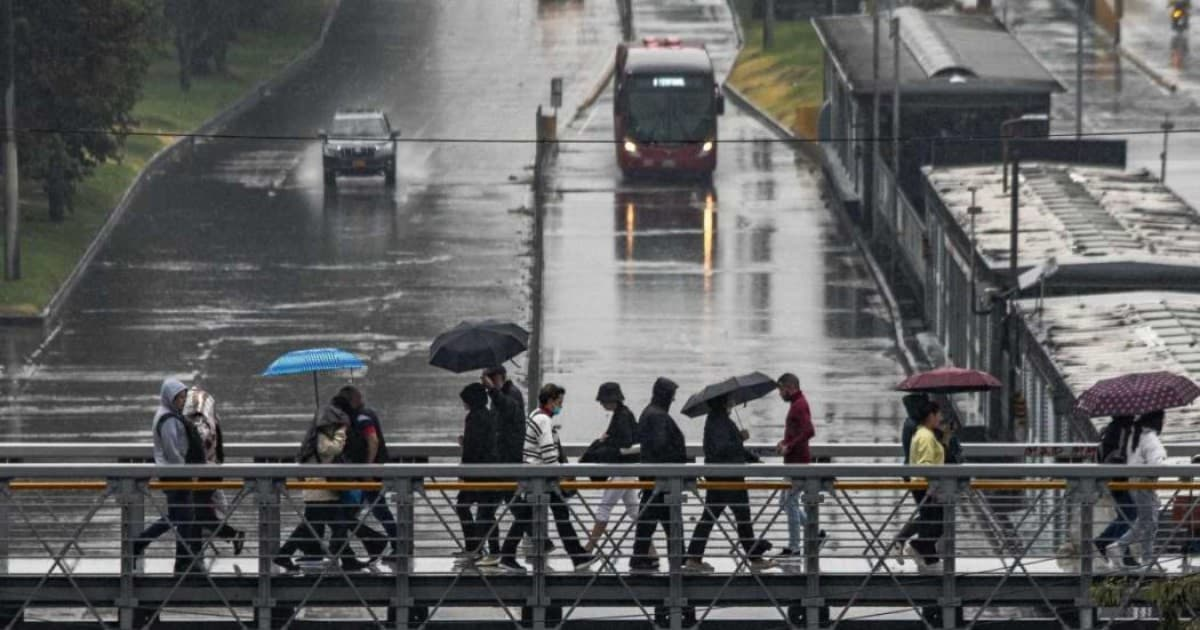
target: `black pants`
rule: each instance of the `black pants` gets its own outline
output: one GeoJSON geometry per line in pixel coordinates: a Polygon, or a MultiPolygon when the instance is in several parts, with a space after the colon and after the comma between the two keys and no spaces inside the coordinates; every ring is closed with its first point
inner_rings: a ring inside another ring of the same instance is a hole
{"type": "Polygon", "coordinates": [[[664,494],[653,490],[643,490],[641,494],[640,513],[635,531],[635,540],[631,562],[633,566],[651,564],[657,561],[649,554],[652,544],[652,540],[657,527],[661,523],[665,534],[670,535],[670,508],[666,503],[664,494]]]}
{"type": "Polygon", "coordinates": [[[389,507],[386,498],[382,496],[382,492],[372,491],[365,491],[363,495],[363,501],[365,506],[369,508],[371,513],[383,527],[389,540],[395,542],[397,535],[397,527],[394,516],[389,507]]]}
{"type": "Polygon", "coordinates": [[[937,553],[936,544],[944,532],[944,507],[936,501],[934,497],[927,497],[927,490],[913,490],[913,496],[919,506],[918,510],[917,531],[916,538],[910,543],[925,559],[926,564],[934,564],[941,561],[937,553]]]}
{"type": "Polygon", "coordinates": [[[223,520],[216,512],[214,505],[215,491],[208,490],[206,491],[196,491],[194,495],[196,503],[194,515],[198,535],[200,535],[202,540],[212,532],[211,537],[229,540],[239,537],[241,532],[223,520]]]}
{"type": "MultiPolygon", "coordinates": [[[[550,494],[550,507],[560,539],[566,552],[575,560],[586,558],[588,554],[580,543],[572,523],[570,510],[561,494],[556,490],[550,494]]],[[[501,555],[505,557],[514,557],[522,537],[529,535],[532,540],[533,530],[533,507],[528,501],[528,497],[518,497],[511,502],[510,507],[514,520],[508,531],[501,549],[501,555]]]]}
{"type": "Polygon", "coordinates": [[[761,551],[757,550],[756,540],[751,523],[748,490],[707,490],[705,497],[704,511],[700,520],[697,524],[687,551],[688,559],[701,559],[704,555],[707,543],[715,523],[727,507],[730,509],[735,517],[737,534],[741,544],[751,559],[761,558],[761,551]]]}
{"type": "Polygon", "coordinates": [[[505,501],[506,497],[504,493],[464,490],[459,492],[456,498],[456,512],[462,526],[465,548],[467,552],[484,553],[486,543],[486,552],[497,556],[500,552],[499,533],[495,517],[499,505],[505,501]],[[472,513],[472,506],[477,506],[475,513],[472,513]]]}
{"type": "Polygon", "coordinates": [[[319,558],[327,555],[322,544],[326,531],[329,531],[328,549],[331,556],[347,559],[354,556],[347,540],[357,512],[357,506],[349,506],[336,502],[307,502],[304,511],[304,521],[297,526],[279,550],[279,557],[289,558],[299,549],[305,556],[319,558]]]}
{"type": "Polygon", "coordinates": [[[199,561],[202,555],[199,533],[196,526],[196,498],[193,492],[180,490],[165,491],[167,503],[167,516],[157,520],[140,533],[134,543],[134,555],[141,555],[151,542],[172,529],[175,533],[175,556],[174,569],[177,574],[188,570],[194,558],[198,563],[190,570],[195,571],[200,570],[199,561]]]}

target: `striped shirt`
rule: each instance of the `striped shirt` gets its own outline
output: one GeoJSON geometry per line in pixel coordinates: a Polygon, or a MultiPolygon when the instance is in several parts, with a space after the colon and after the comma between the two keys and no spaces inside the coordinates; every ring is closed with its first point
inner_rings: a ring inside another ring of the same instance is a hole
{"type": "Polygon", "coordinates": [[[559,463],[559,453],[557,427],[553,425],[551,416],[538,407],[527,417],[523,453],[523,459],[525,464],[546,465],[559,463]]]}

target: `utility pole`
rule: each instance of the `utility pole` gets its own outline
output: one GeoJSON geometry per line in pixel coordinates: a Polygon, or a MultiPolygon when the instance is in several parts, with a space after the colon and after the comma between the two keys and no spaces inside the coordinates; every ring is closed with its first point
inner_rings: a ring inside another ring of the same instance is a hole
{"type": "Polygon", "coordinates": [[[1163,133],[1163,140],[1162,151],[1160,155],[1161,162],[1160,177],[1160,182],[1165,184],[1167,164],[1167,159],[1168,141],[1169,133],[1173,130],[1174,126],[1168,114],[1161,125],[1163,133]]]}
{"type": "Polygon", "coordinates": [[[1084,34],[1086,16],[1088,5],[1088,0],[1077,0],[1077,51],[1075,97],[1075,132],[1076,140],[1080,140],[1082,136],[1083,102],[1083,90],[1084,34]]]}
{"type": "Polygon", "coordinates": [[[892,17],[890,23],[890,30],[893,41],[893,82],[892,105],[892,166],[894,182],[891,209],[892,220],[896,223],[899,212],[899,197],[901,193],[900,160],[900,136],[901,130],[900,107],[901,103],[900,86],[901,77],[900,64],[900,50],[901,46],[900,29],[900,18],[892,17]]]}
{"type": "Polygon", "coordinates": [[[5,150],[4,154],[6,222],[5,231],[5,279],[9,281],[21,279],[20,259],[18,185],[18,166],[16,136],[15,77],[15,25],[13,11],[13,0],[4,0],[7,44],[6,49],[6,70],[8,81],[5,92],[5,150]]]}
{"type": "Polygon", "coordinates": [[[872,241],[875,234],[874,226],[875,220],[873,215],[878,207],[877,190],[875,183],[880,165],[881,111],[880,65],[881,61],[880,38],[880,0],[872,0],[873,32],[873,81],[874,89],[873,98],[872,131],[869,149],[871,153],[871,178],[867,185],[870,190],[869,197],[872,201],[871,207],[867,207],[868,227],[872,241]]]}
{"type": "MultiPolygon", "coordinates": [[[[1015,301],[1019,298],[1019,274],[1018,270],[1019,250],[1020,163],[1020,151],[1014,151],[1012,161],[1010,224],[1010,254],[1009,269],[1011,285],[1006,306],[1006,311],[1002,316],[1008,327],[1009,358],[1007,379],[1010,410],[1014,408],[1016,396],[1019,391],[1017,362],[1019,354],[1020,330],[1016,317],[1015,301]]],[[[1006,430],[1010,436],[1015,434],[1015,414],[1010,412],[1006,430]]]]}
{"type": "Polygon", "coordinates": [[[763,20],[763,49],[766,50],[774,47],[775,19],[775,0],[763,0],[764,11],[763,20]]]}

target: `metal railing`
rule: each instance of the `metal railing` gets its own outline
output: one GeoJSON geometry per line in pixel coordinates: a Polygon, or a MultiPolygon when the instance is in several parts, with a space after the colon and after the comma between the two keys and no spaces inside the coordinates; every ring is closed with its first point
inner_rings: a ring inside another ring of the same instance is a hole
{"type": "Polygon", "coordinates": [[[969,628],[987,622],[1000,610],[1021,607],[1071,627],[1093,627],[1100,622],[1092,587],[1101,579],[1127,582],[1118,611],[1146,605],[1139,585],[1190,571],[1188,556],[1200,517],[1193,517],[1200,466],[1129,467],[1053,464],[980,464],[934,467],[862,464],[466,466],[445,464],[336,465],[250,464],[157,467],[145,464],[0,464],[0,628],[38,619],[127,628],[145,627],[155,619],[174,624],[197,619],[240,627],[281,628],[314,621],[330,607],[368,627],[420,627],[456,611],[541,628],[588,618],[650,620],[675,629],[738,611],[788,627],[818,627],[824,619],[835,626],[878,616],[918,620],[927,628],[969,628]],[[1100,528],[1109,520],[1107,490],[1154,490],[1161,518],[1151,549],[1133,548],[1154,561],[1135,570],[1103,571],[1091,550],[1100,528]],[[641,501],[617,506],[594,548],[599,557],[583,572],[574,570],[606,489],[639,491],[641,501]],[[497,549],[514,523],[528,525],[528,552],[511,554],[528,572],[508,573],[469,553],[465,540],[478,541],[484,556],[517,548],[518,536],[497,549]],[[925,558],[940,557],[940,572],[895,559],[894,537],[909,522],[918,526],[917,540],[932,545],[925,558]],[[774,563],[758,561],[767,541],[777,550],[790,543],[783,494],[796,493],[803,516],[798,553],[774,563]],[[143,527],[157,518],[185,544],[180,552],[164,540],[143,549],[143,527]],[[317,503],[313,492],[367,490],[366,504],[317,503]],[[462,505],[497,509],[495,518],[477,514],[485,527],[464,530],[459,519],[462,505]],[[280,572],[290,540],[305,549],[300,572],[280,572]],[[700,551],[706,503],[728,507],[714,516],[706,550],[700,551]],[[180,516],[180,507],[208,508],[217,489],[226,499],[207,517],[180,516]],[[663,525],[635,550],[636,524],[660,519],[663,525]],[[393,530],[371,520],[385,506],[396,520],[393,530]],[[1124,476],[1161,481],[1108,483],[1124,476]],[[545,548],[553,537],[562,551],[545,548]],[[620,475],[602,483],[589,478],[620,475]],[[169,505],[159,491],[172,492],[169,505]]]}

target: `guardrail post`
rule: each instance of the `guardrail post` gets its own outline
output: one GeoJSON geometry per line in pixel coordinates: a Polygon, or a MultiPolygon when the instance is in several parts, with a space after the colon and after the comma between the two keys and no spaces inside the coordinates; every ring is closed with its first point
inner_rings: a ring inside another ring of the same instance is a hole
{"type": "Polygon", "coordinates": [[[529,480],[529,494],[526,498],[532,508],[531,517],[533,522],[531,541],[533,552],[533,594],[530,602],[531,608],[532,627],[536,630],[542,630],[547,627],[546,621],[548,602],[546,579],[546,555],[545,546],[549,538],[547,513],[548,509],[548,489],[549,481],[545,478],[537,477],[529,480]]]}
{"type": "Polygon", "coordinates": [[[137,601],[134,582],[139,563],[134,554],[133,544],[134,540],[142,530],[144,519],[144,503],[137,479],[125,478],[108,482],[117,485],[117,494],[120,506],[120,522],[119,561],[120,571],[119,596],[117,600],[119,627],[123,630],[132,630],[135,626],[137,601]]]}
{"type": "Polygon", "coordinates": [[[683,493],[683,480],[677,476],[666,480],[665,497],[670,514],[667,540],[669,583],[667,606],[669,611],[670,630],[681,630],[683,626],[683,614],[686,603],[683,594],[683,576],[682,571],[684,551],[683,536],[683,515],[682,511],[683,493]]]}
{"type": "Polygon", "coordinates": [[[280,486],[284,481],[268,478],[260,478],[253,480],[258,516],[258,581],[256,599],[254,604],[257,627],[263,630],[270,630],[273,626],[273,615],[276,603],[273,594],[273,559],[277,554],[280,546],[281,528],[280,486]]]}
{"type": "Polygon", "coordinates": [[[942,553],[943,574],[942,579],[942,595],[939,602],[941,609],[942,627],[949,630],[958,627],[961,604],[957,594],[957,579],[956,510],[959,493],[965,489],[961,478],[952,479],[937,479],[934,483],[934,495],[942,504],[943,516],[942,553]]]}
{"type": "Polygon", "coordinates": [[[821,492],[825,484],[823,479],[815,477],[806,477],[804,481],[802,500],[807,518],[804,530],[804,558],[806,590],[802,605],[805,609],[806,627],[812,630],[816,630],[820,627],[821,613],[825,605],[820,586],[820,535],[821,527],[819,507],[822,499],[821,492]]]}
{"type": "Polygon", "coordinates": [[[9,556],[10,552],[9,541],[11,533],[11,511],[10,506],[11,498],[8,479],[0,479],[0,573],[9,574],[9,556]]]}
{"type": "Polygon", "coordinates": [[[386,480],[381,491],[385,494],[390,491],[394,493],[394,501],[396,524],[396,537],[392,542],[395,564],[395,589],[391,604],[390,614],[394,617],[395,627],[399,629],[408,628],[410,622],[425,620],[416,618],[409,577],[414,565],[414,529],[413,479],[408,478],[386,480]]]}
{"type": "Polygon", "coordinates": [[[1094,506],[1098,497],[1097,480],[1088,478],[1070,480],[1072,494],[1077,497],[1079,508],[1079,594],[1076,600],[1076,605],[1079,621],[1079,629],[1090,629],[1094,627],[1095,608],[1091,590],[1094,570],[1093,553],[1094,506]]]}

